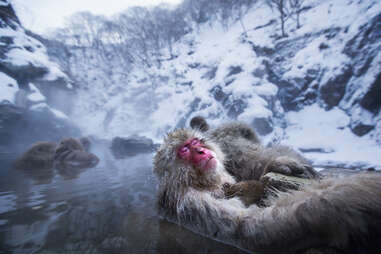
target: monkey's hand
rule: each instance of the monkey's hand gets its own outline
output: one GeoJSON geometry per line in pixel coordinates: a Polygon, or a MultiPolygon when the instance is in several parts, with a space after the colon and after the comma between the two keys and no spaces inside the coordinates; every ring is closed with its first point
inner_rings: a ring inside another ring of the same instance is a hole
{"type": "Polygon", "coordinates": [[[260,181],[254,180],[250,180],[248,181],[242,181],[235,184],[229,184],[225,183],[223,186],[224,194],[225,192],[225,197],[228,198],[239,197],[243,202],[246,206],[256,203],[263,197],[264,191],[264,183],[260,181]]]}
{"type": "Polygon", "coordinates": [[[286,156],[282,156],[277,158],[266,168],[264,174],[271,172],[278,173],[286,175],[299,177],[312,179],[315,178],[320,178],[320,176],[318,172],[311,166],[310,165],[299,162],[296,160],[286,156]]]}
{"type": "Polygon", "coordinates": [[[240,195],[242,182],[241,182],[234,184],[224,183],[223,185],[223,189],[225,197],[229,199],[230,198],[235,197],[240,195]]]}

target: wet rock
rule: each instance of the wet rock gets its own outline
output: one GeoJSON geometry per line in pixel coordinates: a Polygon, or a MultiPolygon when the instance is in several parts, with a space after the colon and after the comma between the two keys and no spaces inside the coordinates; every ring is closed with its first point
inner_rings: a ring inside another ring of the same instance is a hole
{"type": "Polygon", "coordinates": [[[301,91],[300,88],[299,88],[292,83],[284,80],[278,80],[277,82],[273,83],[277,85],[280,89],[279,88],[278,94],[281,104],[285,111],[297,110],[298,108],[298,103],[294,100],[300,95],[301,91]]]}
{"type": "Polygon", "coordinates": [[[213,67],[205,73],[201,78],[202,78],[206,79],[204,78],[211,80],[215,78],[217,70],[218,70],[218,67],[213,67]]]}
{"type": "Polygon", "coordinates": [[[303,153],[330,153],[334,152],[334,150],[330,148],[313,147],[309,147],[311,148],[299,148],[299,150],[303,153]]]}
{"type": "Polygon", "coordinates": [[[16,29],[17,26],[15,24],[21,25],[20,24],[20,22],[12,6],[8,2],[8,1],[3,0],[1,1],[0,2],[0,27],[3,28],[7,26],[9,26],[13,29],[16,29]]]}
{"type": "Polygon", "coordinates": [[[194,62],[196,63],[190,63],[189,62],[188,67],[194,69],[198,69],[199,68],[201,64],[198,62],[194,62]]]}
{"type": "Polygon", "coordinates": [[[117,137],[113,138],[111,146],[111,150],[114,156],[119,159],[122,158],[129,156],[133,156],[138,154],[141,153],[146,153],[153,152],[156,147],[152,140],[148,138],[139,136],[132,136],[127,138],[121,137],[117,137]]]}
{"type": "Polygon", "coordinates": [[[333,107],[338,105],[341,100],[344,96],[346,87],[348,82],[352,76],[353,74],[352,67],[350,66],[345,66],[342,70],[341,74],[331,78],[328,82],[320,87],[320,91],[321,97],[326,104],[327,105],[327,109],[332,109],[333,107]]]}
{"type": "Polygon", "coordinates": [[[242,67],[240,66],[231,66],[229,69],[229,74],[228,72],[227,77],[238,74],[239,73],[243,71],[242,67]]]}
{"type": "Polygon", "coordinates": [[[319,45],[319,49],[322,50],[329,48],[329,45],[323,42],[319,45]]]}
{"type": "Polygon", "coordinates": [[[351,128],[352,132],[358,136],[363,136],[370,132],[371,131],[376,127],[372,125],[369,125],[361,123],[358,123],[353,126],[351,126],[351,128]]]}
{"type": "Polygon", "coordinates": [[[379,111],[381,107],[381,73],[380,73],[375,81],[371,86],[370,88],[361,100],[360,105],[364,108],[375,114],[377,114],[379,111]]]}
{"type": "Polygon", "coordinates": [[[266,70],[261,68],[257,68],[252,71],[252,75],[255,77],[262,78],[265,76],[266,72],[266,70]]]}

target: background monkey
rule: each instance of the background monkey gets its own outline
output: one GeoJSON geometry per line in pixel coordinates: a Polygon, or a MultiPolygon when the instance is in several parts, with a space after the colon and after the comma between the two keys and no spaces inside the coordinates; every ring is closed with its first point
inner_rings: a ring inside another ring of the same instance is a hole
{"type": "Polygon", "coordinates": [[[53,167],[53,163],[54,159],[55,151],[57,144],[53,142],[36,142],[24,153],[14,162],[14,166],[19,169],[48,169],[53,167]]]}
{"type": "MultiPolygon", "coordinates": [[[[265,189],[267,182],[263,182],[261,177],[269,172],[274,172],[306,178],[319,178],[319,173],[313,169],[309,161],[300,154],[289,147],[281,145],[276,145],[266,148],[262,146],[259,137],[251,127],[244,123],[237,122],[222,125],[205,133],[207,137],[217,143],[225,155],[225,162],[224,160],[225,169],[239,182],[233,185],[225,184],[224,190],[227,197],[239,197],[247,206],[254,203],[258,204],[264,196],[265,189]]],[[[206,119],[197,116],[197,121],[203,122],[207,124],[206,119]]]]}
{"type": "Polygon", "coordinates": [[[191,128],[194,129],[198,130],[202,132],[205,132],[209,130],[209,126],[205,118],[201,116],[196,116],[191,119],[190,124],[191,128]]]}
{"type": "MultiPolygon", "coordinates": [[[[166,216],[172,220],[195,231],[254,252],[271,253],[296,253],[310,249],[323,247],[330,248],[347,253],[378,253],[381,246],[378,240],[381,235],[381,174],[361,174],[339,179],[325,179],[304,187],[299,191],[293,191],[289,193],[281,193],[279,197],[269,201],[269,207],[262,208],[254,205],[247,208],[238,198],[225,199],[223,189],[224,183],[235,184],[235,179],[227,171],[224,166],[224,154],[217,144],[213,140],[209,140],[200,132],[181,129],[169,134],[155,156],[154,161],[154,172],[159,177],[158,203],[160,211],[166,216]]],[[[279,166],[284,161],[289,165],[287,160],[278,160],[279,166]]]]}
{"type": "MultiPolygon", "coordinates": [[[[228,172],[235,177],[237,181],[250,180],[259,180],[261,176],[268,172],[275,172],[287,175],[292,175],[307,178],[319,178],[318,172],[314,170],[308,160],[298,153],[289,147],[282,145],[274,145],[270,147],[266,147],[262,146],[259,137],[251,127],[244,123],[237,122],[222,125],[205,133],[205,137],[217,143],[225,155],[225,167],[228,172]]],[[[197,117],[197,121],[203,122],[207,123],[205,119],[201,117],[197,117]]],[[[195,116],[191,122],[196,118],[195,116]]]]}
{"type": "Polygon", "coordinates": [[[91,147],[91,142],[89,138],[87,137],[83,137],[79,138],[79,140],[83,147],[85,151],[89,152],[91,147]]]}
{"type": "Polygon", "coordinates": [[[56,165],[59,169],[77,169],[88,168],[96,166],[99,162],[99,158],[95,155],[91,153],[85,151],[85,149],[79,140],[72,138],[66,138],[61,141],[58,146],[56,150],[55,157],[54,157],[56,165]]]}

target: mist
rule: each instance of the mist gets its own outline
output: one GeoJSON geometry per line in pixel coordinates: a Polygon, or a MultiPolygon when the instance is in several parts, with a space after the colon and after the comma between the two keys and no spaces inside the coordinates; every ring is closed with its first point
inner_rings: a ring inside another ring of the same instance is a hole
{"type": "Polygon", "coordinates": [[[216,0],[152,1],[117,1],[109,1],[106,6],[96,2],[59,2],[41,0],[32,2],[0,0],[0,253],[119,253],[128,250],[132,253],[246,253],[246,251],[192,232],[160,216],[156,210],[158,181],[152,171],[153,156],[168,132],[180,128],[189,128],[190,120],[196,116],[204,117],[212,129],[229,122],[244,122],[257,133],[264,147],[280,143],[291,147],[305,157],[316,170],[352,173],[381,169],[381,133],[380,92],[381,68],[380,39],[381,1],[322,1],[312,0],[296,1],[302,5],[287,5],[282,17],[275,1],[259,0],[222,1],[216,0]],[[15,163],[35,146],[37,142],[54,142],[58,147],[49,155],[53,166],[16,168],[15,163]],[[63,169],[57,166],[57,159],[77,166],[91,155],[98,157],[99,163],[87,167],[63,169]],[[80,143],[76,149],[62,148],[62,142],[71,137],[80,143]],[[80,141],[81,137],[88,139],[90,144],[87,150],[80,141]]]}

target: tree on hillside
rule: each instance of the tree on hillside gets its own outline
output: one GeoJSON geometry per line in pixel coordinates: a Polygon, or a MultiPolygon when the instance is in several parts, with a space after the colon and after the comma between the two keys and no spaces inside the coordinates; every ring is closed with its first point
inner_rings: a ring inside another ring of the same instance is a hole
{"type": "Polygon", "coordinates": [[[157,27],[158,37],[161,47],[167,47],[171,58],[173,58],[173,43],[177,41],[190,30],[187,23],[184,19],[184,14],[181,9],[171,10],[166,6],[159,6],[152,9],[151,14],[152,12],[152,17],[157,27]]]}
{"type": "Polygon", "coordinates": [[[296,20],[297,25],[297,29],[299,29],[301,27],[300,22],[300,14],[305,10],[303,5],[305,1],[306,0],[289,0],[290,7],[293,15],[291,16],[294,16],[296,20]]]}
{"type": "Polygon", "coordinates": [[[152,22],[150,13],[148,9],[143,7],[134,7],[127,9],[127,11],[119,15],[116,22],[119,26],[119,35],[124,45],[129,48],[130,53],[135,62],[140,62],[148,67],[152,67],[152,58],[153,52],[159,48],[158,44],[156,40],[157,36],[156,28],[152,22]]]}
{"type": "Polygon", "coordinates": [[[290,17],[290,12],[289,5],[287,0],[266,0],[266,2],[270,7],[272,9],[276,9],[279,13],[279,17],[281,24],[281,29],[282,37],[286,37],[285,28],[285,24],[286,20],[290,17]]]}
{"type": "Polygon", "coordinates": [[[236,3],[235,8],[234,8],[237,13],[237,16],[244,33],[243,33],[246,38],[247,35],[247,31],[243,21],[243,17],[247,12],[253,4],[257,2],[256,0],[238,0],[234,2],[236,3]]]}

